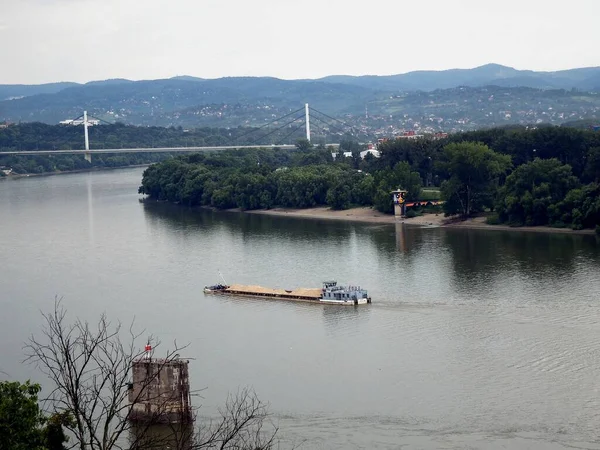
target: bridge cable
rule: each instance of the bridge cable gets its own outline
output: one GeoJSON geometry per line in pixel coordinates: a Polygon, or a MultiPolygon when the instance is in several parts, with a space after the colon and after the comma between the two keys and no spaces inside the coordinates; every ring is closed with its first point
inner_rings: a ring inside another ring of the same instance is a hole
{"type": "Polygon", "coordinates": [[[302,123],[288,134],[281,138],[282,142],[282,145],[285,145],[284,142],[287,138],[295,133],[301,128],[304,126],[305,126],[305,122],[302,122],[302,123]]]}
{"type": "Polygon", "coordinates": [[[324,123],[333,130],[337,130],[339,132],[343,134],[352,134],[347,128],[345,129],[339,126],[330,123],[320,117],[316,115],[311,116],[311,117],[324,123]]]}
{"type": "MultiPolygon", "coordinates": [[[[311,107],[309,107],[309,109],[328,118],[341,124],[350,129],[350,131],[344,131],[344,134],[350,134],[351,136],[357,138],[353,135],[357,134],[354,129],[355,128],[342,121],[326,114],[311,107]]],[[[318,115],[314,117],[318,118],[318,115]]]]}
{"type": "Polygon", "coordinates": [[[299,120],[303,120],[303,115],[302,117],[298,117],[289,122],[288,122],[282,126],[277,128],[266,134],[262,136],[258,139],[256,139],[253,141],[251,142],[255,143],[260,139],[264,139],[264,138],[269,136],[282,129],[299,120]]]}
{"type": "Polygon", "coordinates": [[[326,124],[326,125],[332,129],[339,131],[342,135],[347,134],[352,134],[347,131],[340,128],[334,125],[332,125],[322,119],[317,116],[311,116],[311,119],[315,119],[326,124]]]}
{"type": "Polygon", "coordinates": [[[261,126],[257,128],[253,128],[253,129],[234,138],[228,138],[233,142],[234,142],[242,137],[247,136],[247,135],[260,130],[268,126],[273,124],[278,121],[286,118],[303,110],[305,109],[303,108],[299,108],[301,109],[296,110],[285,115],[277,118],[268,123],[261,126]]]}
{"type": "Polygon", "coordinates": [[[252,141],[252,144],[261,145],[259,142],[265,138],[283,129],[288,127],[299,120],[302,120],[302,117],[298,117],[288,122],[282,126],[275,129],[267,133],[252,141]]]}
{"type": "MultiPolygon", "coordinates": [[[[346,123],[340,120],[330,116],[326,114],[311,107],[309,107],[309,110],[313,110],[312,111],[322,115],[330,119],[340,123],[345,126],[350,127],[346,123]]],[[[352,128],[351,126],[350,128],[352,128]]]]}

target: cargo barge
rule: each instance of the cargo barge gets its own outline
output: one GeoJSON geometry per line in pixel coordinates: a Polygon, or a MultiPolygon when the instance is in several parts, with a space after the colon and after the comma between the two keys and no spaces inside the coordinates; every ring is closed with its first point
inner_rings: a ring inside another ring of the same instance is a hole
{"type": "Polygon", "coordinates": [[[234,285],[220,284],[204,287],[204,293],[211,294],[253,297],[265,298],[326,304],[345,305],[355,305],[371,303],[371,297],[368,296],[367,290],[363,289],[359,286],[338,286],[336,281],[325,281],[322,288],[302,288],[291,290],[267,288],[259,286],[245,285],[234,285]]]}

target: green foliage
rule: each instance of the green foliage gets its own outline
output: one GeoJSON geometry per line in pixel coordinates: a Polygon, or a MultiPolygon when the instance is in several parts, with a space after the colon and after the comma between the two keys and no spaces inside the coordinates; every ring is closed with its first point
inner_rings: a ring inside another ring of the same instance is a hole
{"type": "Polygon", "coordinates": [[[416,217],[420,215],[415,209],[411,208],[406,211],[406,218],[412,218],[416,217]]]}
{"type": "Polygon", "coordinates": [[[594,147],[589,149],[586,156],[586,163],[584,175],[585,179],[591,181],[600,182],[600,147],[594,147]]]}
{"type": "MultiPolygon", "coordinates": [[[[83,149],[83,131],[81,126],[48,125],[41,123],[25,123],[0,129],[0,149],[6,151],[21,151],[22,155],[0,157],[0,166],[7,166],[12,168],[16,174],[82,170],[98,167],[119,167],[152,163],[164,160],[172,156],[167,153],[131,153],[94,155],[91,164],[86,161],[82,155],[27,156],[27,152],[40,149],[59,150],[83,149]]],[[[116,148],[146,148],[169,147],[213,146],[249,143],[243,138],[253,129],[243,128],[202,128],[184,131],[181,127],[140,127],[115,124],[90,127],[90,149],[116,148]]],[[[305,139],[298,142],[299,148],[305,152],[294,153],[294,157],[301,165],[324,164],[332,162],[331,153],[324,149],[320,151],[307,151],[312,148],[309,142],[305,139]]],[[[244,160],[248,164],[258,164],[273,163],[273,161],[264,161],[260,156],[261,152],[252,150],[247,153],[254,158],[244,160]]],[[[275,160],[282,152],[273,151],[275,160]]]]}
{"type": "Polygon", "coordinates": [[[306,165],[307,159],[320,162],[329,154],[326,149],[296,150],[283,155],[277,149],[263,149],[255,152],[247,151],[222,152],[217,155],[190,155],[171,159],[150,167],[144,173],[139,192],[155,199],[184,204],[190,206],[210,206],[221,209],[240,208],[244,210],[267,209],[276,206],[300,208],[329,205],[336,209],[344,209],[354,205],[372,205],[375,186],[373,177],[355,170],[344,164],[323,163],[306,165]]]}
{"type": "Polygon", "coordinates": [[[441,195],[441,191],[438,189],[422,189],[419,197],[418,200],[423,201],[437,201],[441,200],[442,196],[441,195]]]}
{"type": "Polygon", "coordinates": [[[54,413],[48,418],[43,434],[47,450],[66,450],[67,446],[63,445],[70,440],[69,439],[64,432],[65,428],[72,428],[76,425],[73,416],[68,412],[61,413],[54,413]]]}
{"type": "Polygon", "coordinates": [[[0,447],[13,450],[44,450],[44,431],[43,427],[45,420],[38,405],[38,394],[41,389],[39,385],[32,384],[28,381],[24,383],[4,381],[0,383],[0,447]]]}
{"type": "Polygon", "coordinates": [[[575,188],[579,187],[579,181],[572,173],[571,167],[563,164],[557,159],[551,159],[545,160],[537,158],[533,161],[522,165],[517,168],[507,177],[505,185],[500,189],[496,208],[501,221],[516,225],[525,225],[529,226],[544,225],[560,221],[577,225],[582,219],[579,212],[575,222],[572,213],[573,208],[582,202],[584,193],[575,188]]]}
{"type": "Polygon", "coordinates": [[[308,139],[304,138],[305,139],[300,139],[296,141],[296,146],[298,150],[303,151],[308,151],[312,148],[312,144],[311,143],[308,139]]]}
{"type": "Polygon", "coordinates": [[[375,174],[375,181],[376,187],[373,203],[376,209],[387,214],[393,212],[393,207],[391,191],[399,188],[407,190],[406,201],[413,201],[419,199],[422,185],[421,178],[418,172],[411,170],[410,165],[404,161],[398,163],[391,169],[385,169],[380,171],[375,174]]]}
{"type": "MultiPolygon", "coordinates": [[[[250,209],[280,207],[302,208],[328,205],[335,209],[343,209],[357,205],[371,205],[384,213],[393,213],[393,207],[390,191],[400,187],[408,191],[407,201],[433,201],[443,197],[445,214],[473,215],[485,210],[498,208],[498,221],[515,225],[543,225],[592,228],[598,223],[597,180],[600,175],[600,133],[564,128],[546,126],[528,130],[522,127],[499,128],[452,135],[446,139],[436,140],[423,139],[390,141],[380,146],[381,158],[338,158],[332,161],[331,150],[320,146],[309,148],[301,143],[295,151],[284,151],[274,148],[189,155],[170,159],[147,169],[139,191],[153,198],[193,206],[198,205],[228,208],[250,209]],[[510,175],[511,157],[516,169],[510,175]],[[422,186],[440,185],[440,189],[422,186]]],[[[361,147],[355,141],[343,142],[346,148],[358,151],[361,147]]]]}
{"type": "Polygon", "coordinates": [[[328,205],[330,205],[332,209],[339,210],[347,209],[350,207],[351,195],[351,186],[347,182],[343,181],[339,181],[328,190],[326,199],[328,205]]]}
{"type": "Polygon", "coordinates": [[[445,200],[444,210],[447,215],[459,214],[465,218],[493,205],[493,198],[501,177],[509,170],[511,163],[510,157],[496,153],[484,144],[468,142],[448,144],[444,149],[444,158],[438,165],[441,172],[445,172],[447,179],[442,183],[441,190],[442,196],[445,200]]]}
{"type": "Polygon", "coordinates": [[[494,213],[486,217],[486,223],[490,225],[497,225],[501,224],[500,218],[499,218],[498,214],[494,213]]]}

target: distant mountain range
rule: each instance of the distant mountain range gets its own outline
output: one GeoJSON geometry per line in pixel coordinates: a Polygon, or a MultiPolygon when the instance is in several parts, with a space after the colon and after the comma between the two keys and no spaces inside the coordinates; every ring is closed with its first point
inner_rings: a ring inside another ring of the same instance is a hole
{"type": "Polygon", "coordinates": [[[348,121],[364,117],[363,125],[367,126],[389,121],[391,126],[400,117],[420,126],[422,122],[431,122],[441,129],[449,127],[447,120],[455,120],[452,129],[462,124],[467,128],[486,125],[489,115],[513,122],[521,115],[538,122],[548,118],[530,112],[543,104],[552,122],[594,117],[600,105],[600,97],[593,92],[600,91],[600,67],[574,69],[554,72],[539,72],[515,69],[495,64],[475,68],[438,71],[420,71],[388,76],[331,76],[315,80],[284,80],[267,77],[235,77],[209,79],[181,76],[169,79],[137,81],[114,79],[80,84],[67,82],[36,85],[0,85],[0,121],[38,121],[53,123],[77,117],[86,109],[95,116],[111,122],[118,121],[140,125],[226,126],[257,125],[301,107],[306,101],[317,109],[348,121]]]}
{"type": "Polygon", "coordinates": [[[323,81],[348,84],[380,90],[396,90],[409,91],[443,89],[461,86],[477,87],[491,85],[507,87],[528,87],[542,89],[577,89],[586,91],[595,90],[600,90],[600,67],[580,68],[551,72],[539,72],[527,70],[520,70],[496,64],[488,64],[471,69],[455,69],[440,71],[415,71],[404,74],[385,76],[331,76],[320,79],[323,81]]]}

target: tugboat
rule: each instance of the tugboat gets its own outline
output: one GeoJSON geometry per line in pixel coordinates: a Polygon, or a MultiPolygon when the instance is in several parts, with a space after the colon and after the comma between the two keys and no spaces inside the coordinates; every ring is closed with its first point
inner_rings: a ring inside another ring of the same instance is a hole
{"type": "Polygon", "coordinates": [[[361,304],[371,303],[371,297],[368,296],[367,290],[363,289],[359,286],[338,286],[336,281],[332,280],[323,282],[322,295],[320,301],[324,303],[338,304],[350,302],[356,305],[361,304]]]}

